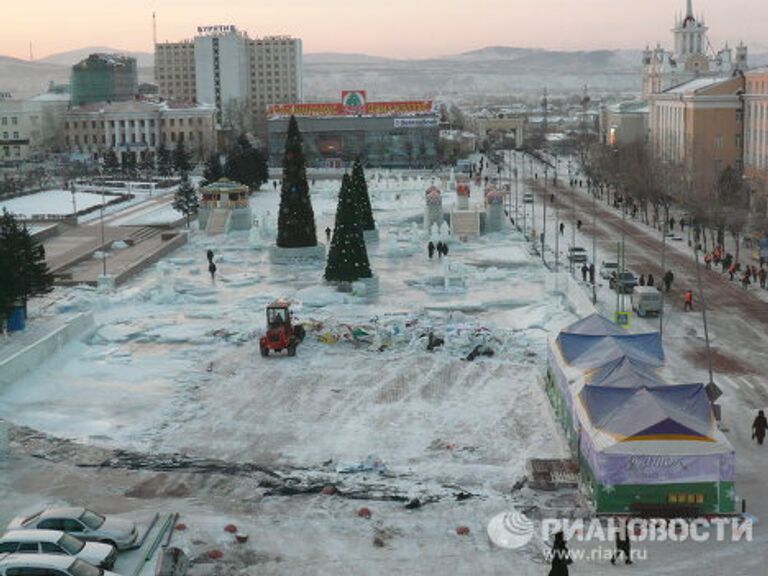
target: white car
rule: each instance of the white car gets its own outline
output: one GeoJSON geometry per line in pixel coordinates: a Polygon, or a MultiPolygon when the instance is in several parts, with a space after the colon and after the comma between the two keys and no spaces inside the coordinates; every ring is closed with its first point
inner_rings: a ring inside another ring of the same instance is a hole
{"type": "Polygon", "coordinates": [[[9,554],[0,556],[0,576],[119,576],[118,574],[98,568],[80,559],[69,556],[57,555],[27,554],[9,554]]]}
{"type": "Polygon", "coordinates": [[[0,538],[0,554],[49,554],[73,556],[97,566],[109,569],[113,568],[117,555],[116,548],[110,545],[96,542],[84,542],[74,536],[60,531],[48,530],[17,530],[8,532],[0,538]]]}
{"type": "Polygon", "coordinates": [[[610,280],[614,273],[618,271],[619,267],[617,262],[609,261],[602,261],[600,269],[600,277],[606,280],[610,280]]]}
{"type": "Polygon", "coordinates": [[[119,550],[126,550],[138,546],[138,532],[136,526],[132,521],[111,517],[104,516],[82,507],[70,508],[48,508],[27,517],[18,517],[12,520],[7,530],[29,529],[62,531],[74,535],[82,540],[99,542],[115,546],[119,550]]]}
{"type": "Polygon", "coordinates": [[[523,203],[527,204],[531,204],[534,203],[534,197],[533,193],[528,193],[523,194],[523,203]]]}

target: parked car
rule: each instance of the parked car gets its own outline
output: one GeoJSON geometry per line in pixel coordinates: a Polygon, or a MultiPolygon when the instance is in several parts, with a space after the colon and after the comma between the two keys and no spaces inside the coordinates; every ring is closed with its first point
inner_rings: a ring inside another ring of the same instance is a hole
{"type": "Polygon", "coordinates": [[[577,263],[585,263],[588,261],[588,257],[587,252],[584,248],[576,246],[577,247],[570,247],[568,250],[568,255],[567,257],[570,262],[577,263]]]}
{"type": "Polygon", "coordinates": [[[97,542],[84,542],[76,537],[61,531],[47,530],[14,530],[6,533],[0,539],[0,554],[8,553],[31,554],[58,554],[76,557],[97,566],[109,569],[113,568],[117,555],[117,549],[113,546],[97,542]]]}
{"type": "Polygon", "coordinates": [[[618,272],[619,267],[617,262],[611,261],[602,261],[600,269],[600,277],[606,280],[610,280],[614,273],[618,272]]]}
{"type": "Polygon", "coordinates": [[[113,576],[119,576],[118,574],[99,568],[80,559],[62,555],[24,554],[7,554],[0,557],[0,576],[113,576]]]}
{"type": "Polygon", "coordinates": [[[611,290],[615,290],[621,293],[630,294],[638,284],[638,278],[631,272],[626,271],[622,272],[615,272],[611,277],[609,281],[609,286],[611,290]]]}
{"type": "Polygon", "coordinates": [[[528,192],[523,194],[523,203],[528,204],[532,204],[534,201],[534,197],[533,193],[528,192]]]}
{"type": "Polygon", "coordinates": [[[640,286],[636,286],[631,294],[632,309],[637,312],[638,316],[643,317],[653,313],[658,314],[661,310],[661,293],[656,287],[640,286]]]}
{"type": "Polygon", "coordinates": [[[137,546],[138,534],[136,526],[132,521],[101,515],[82,507],[72,507],[70,508],[48,508],[27,517],[18,517],[12,520],[8,528],[10,530],[31,529],[42,530],[53,530],[62,531],[76,536],[82,540],[99,542],[113,545],[119,550],[125,550],[137,546]]]}

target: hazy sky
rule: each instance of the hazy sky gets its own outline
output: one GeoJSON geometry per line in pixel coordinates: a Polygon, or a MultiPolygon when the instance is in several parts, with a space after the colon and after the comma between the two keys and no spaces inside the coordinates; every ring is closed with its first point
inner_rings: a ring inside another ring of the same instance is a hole
{"type": "MultiPolygon", "coordinates": [[[[193,36],[198,25],[234,24],[254,35],[289,34],[303,38],[305,52],[339,51],[398,57],[423,57],[444,55],[491,45],[529,46],[556,49],[641,48],[658,40],[670,45],[669,33],[675,13],[684,10],[686,0],[219,0],[33,0],[4,2],[0,30],[0,54],[28,59],[30,40],[36,57],[81,47],[101,45],[124,50],[152,51],[151,12],[157,11],[159,40],[179,40],[193,36]]],[[[765,24],[768,20],[768,0],[694,0],[694,10],[705,14],[713,45],[717,46],[726,41],[768,44],[765,24]]]]}

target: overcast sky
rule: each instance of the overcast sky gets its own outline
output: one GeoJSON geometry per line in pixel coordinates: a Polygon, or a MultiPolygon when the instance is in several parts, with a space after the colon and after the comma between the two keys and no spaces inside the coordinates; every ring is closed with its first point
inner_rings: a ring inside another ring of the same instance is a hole
{"type": "MultiPolygon", "coordinates": [[[[637,48],[660,41],[670,46],[670,30],[675,14],[685,9],[686,0],[189,0],[32,0],[4,2],[0,32],[0,54],[28,59],[30,41],[36,57],[87,46],[107,46],[123,50],[152,51],[152,11],[157,12],[159,41],[179,40],[193,36],[198,25],[234,24],[254,36],[289,34],[304,39],[304,52],[342,51],[394,57],[424,57],[444,55],[492,45],[500,45],[556,49],[637,48]]],[[[767,45],[768,0],[694,0],[695,13],[705,13],[712,43],[717,47],[725,41],[767,45]]]]}

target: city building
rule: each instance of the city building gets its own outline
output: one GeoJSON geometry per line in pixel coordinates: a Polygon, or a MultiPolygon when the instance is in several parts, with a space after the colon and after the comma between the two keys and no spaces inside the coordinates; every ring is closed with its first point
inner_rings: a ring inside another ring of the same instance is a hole
{"type": "Polygon", "coordinates": [[[302,40],[286,36],[271,36],[253,39],[232,25],[219,26],[200,26],[194,39],[177,42],[158,43],[155,47],[155,77],[161,97],[213,105],[217,107],[219,124],[224,127],[249,128],[262,117],[265,109],[274,104],[299,102],[303,101],[302,40]]]}
{"type": "Polygon", "coordinates": [[[646,142],[648,137],[648,103],[643,101],[627,101],[608,106],[603,106],[600,111],[600,137],[601,143],[612,146],[619,146],[646,142]]]}
{"type": "Polygon", "coordinates": [[[763,198],[768,200],[768,68],[760,68],[746,73],[745,78],[744,110],[745,130],[744,174],[751,188],[763,198]]]}
{"type": "Polygon", "coordinates": [[[92,54],[72,67],[70,88],[72,105],[77,106],[94,102],[117,101],[132,100],[138,93],[138,79],[136,62],[135,58],[113,54],[92,54]]]}
{"type": "Polygon", "coordinates": [[[172,150],[180,139],[196,161],[203,159],[216,150],[216,109],[211,106],[182,103],[135,100],[127,102],[109,102],[94,103],[72,108],[65,114],[64,123],[65,144],[70,152],[83,154],[95,159],[111,149],[115,150],[121,163],[131,153],[139,162],[148,156],[153,157],[161,143],[172,150]]]}
{"type": "Polygon", "coordinates": [[[729,166],[737,170],[742,170],[743,146],[743,104],[744,76],[740,74],[733,77],[706,77],[695,79],[650,97],[649,106],[650,142],[655,156],[670,165],[683,167],[694,193],[706,199],[713,191],[717,180],[724,169],[729,166]]]}
{"type": "Polygon", "coordinates": [[[512,147],[518,149],[522,147],[524,142],[524,134],[526,119],[525,115],[510,115],[502,113],[491,113],[486,111],[467,117],[469,129],[476,133],[481,146],[497,146],[512,147]]]}
{"type": "Polygon", "coordinates": [[[278,166],[282,160],[290,115],[297,118],[304,142],[304,150],[309,166],[343,167],[358,157],[370,166],[385,167],[422,167],[435,165],[438,161],[439,115],[432,101],[369,102],[365,90],[343,91],[341,101],[336,103],[291,104],[270,106],[267,110],[267,119],[270,163],[278,166]]]}
{"type": "Polygon", "coordinates": [[[699,77],[719,77],[730,75],[739,70],[747,70],[748,48],[742,42],[733,50],[727,45],[715,53],[712,49],[707,35],[708,29],[703,18],[694,16],[692,0],[687,0],[685,16],[677,20],[672,31],[674,42],[674,51],[667,51],[658,44],[654,50],[647,46],[643,54],[643,98],[647,98],[652,94],[659,93],[680,84],[699,77]]]}
{"type": "Polygon", "coordinates": [[[23,101],[0,97],[0,163],[13,163],[27,161],[44,152],[61,150],[63,146],[63,116],[69,104],[69,94],[65,92],[61,93],[52,93],[48,92],[23,101]]]}

